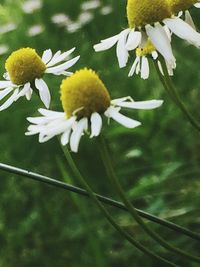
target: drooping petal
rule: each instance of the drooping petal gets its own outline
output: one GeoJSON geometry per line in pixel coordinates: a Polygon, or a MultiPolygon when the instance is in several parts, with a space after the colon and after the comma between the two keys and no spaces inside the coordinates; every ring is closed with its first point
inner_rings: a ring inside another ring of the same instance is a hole
{"type": "Polygon", "coordinates": [[[0,111],[7,109],[8,107],[12,105],[12,104],[15,100],[18,94],[19,90],[18,88],[16,89],[15,89],[13,94],[0,106],[0,111]]]}
{"type": "Polygon", "coordinates": [[[29,101],[31,99],[33,91],[31,87],[26,94],[27,95],[25,95],[27,100],[29,101]]]}
{"type": "Polygon", "coordinates": [[[17,96],[15,100],[16,101],[21,97],[25,96],[30,89],[30,83],[26,83],[17,96]]]}
{"type": "Polygon", "coordinates": [[[102,124],[102,119],[100,115],[96,112],[92,114],[91,117],[91,133],[90,138],[94,137],[95,136],[99,136],[100,132],[101,132],[102,124]]]}
{"type": "Polygon", "coordinates": [[[191,16],[189,11],[187,9],[185,12],[185,22],[191,26],[195,31],[196,29],[196,28],[193,20],[191,16]]]}
{"type": "Polygon", "coordinates": [[[1,100],[10,93],[13,89],[12,87],[8,87],[8,88],[3,89],[5,90],[0,91],[0,100],[1,100]]]}
{"type": "Polygon", "coordinates": [[[120,124],[128,128],[134,128],[140,126],[141,124],[140,122],[129,118],[119,113],[119,108],[114,107],[110,106],[106,111],[104,114],[109,118],[111,118],[120,124]]]}
{"type": "Polygon", "coordinates": [[[0,89],[3,89],[9,87],[13,87],[13,85],[11,81],[0,81],[0,89]]]}
{"type": "Polygon", "coordinates": [[[141,32],[137,31],[136,32],[133,28],[133,31],[132,29],[130,33],[129,33],[126,45],[126,49],[129,51],[133,50],[137,48],[141,42],[142,36],[141,32]]]}
{"type": "Polygon", "coordinates": [[[169,65],[174,66],[176,61],[173,54],[169,38],[168,37],[165,30],[163,28],[158,22],[157,24],[156,22],[155,27],[153,27],[150,25],[146,25],[146,31],[151,41],[157,50],[165,59],[169,64],[169,65]]]}
{"type": "Polygon", "coordinates": [[[66,116],[64,112],[53,111],[51,110],[40,108],[39,110],[38,108],[38,112],[42,115],[48,117],[54,118],[58,118],[62,117],[64,118],[66,116]]]}
{"type": "Polygon", "coordinates": [[[36,77],[35,81],[35,85],[36,87],[39,91],[40,98],[41,100],[44,104],[46,108],[49,108],[51,99],[50,93],[47,85],[44,81],[43,79],[37,79],[36,77]]]}
{"type": "Polygon", "coordinates": [[[141,57],[137,56],[132,66],[128,75],[128,77],[129,77],[133,76],[136,70],[137,65],[140,64],[140,58],[141,57]]]}
{"type": "Polygon", "coordinates": [[[71,129],[66,131],[62,134],[61,139],[61,144],[64,146],[68,144],[69,142],[70,137],[71,129]]]}
{"type": "Polygon", "coordinates": [[[86,118],[82,118],[77,124],[75,128],[74,127],[73,131],[71,135],[70,142],[70,147],[73,152],[78,152],[78,148],[79,146],[80,140],[85,130],[87,130],[88,126],[88,119],[86,118]]]}
{"type": "Polygon", "coordinates": [[[141,65],[141,78],[144,79],[148,79],[149,77],[150,70],[149,69],[149,65],[147,57],[143,56],[142,58],[141,65]]]}
{"type": "Polygon", "coordinates": [[[127,63],[128,59],[129,56],[128,51],[126,47],[127,38],[128,34],[130,31],[130,29],[125,29],[127,30],[122,31],[119,36],[119,40],[117,44],[117,48],[116,50],[119,66],[121,68],[125,67],[127,63]]]}
{"type": "Polygon", "coordinates": [[[198,47],[200,47],[200,34],[187,23],[181,19],[179,18],[173,18],[169,19],[166,19],[163,21],[170,29],[174,34],[181,38],[198,47]]]}

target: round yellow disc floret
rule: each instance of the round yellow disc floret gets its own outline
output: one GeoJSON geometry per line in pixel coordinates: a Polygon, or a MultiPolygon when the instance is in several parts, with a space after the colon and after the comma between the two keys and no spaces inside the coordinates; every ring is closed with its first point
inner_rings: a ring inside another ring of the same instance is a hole
{"type": "Polygon", "coordinates": [[[141,57],[144,56],[151,54],[156,50],[154,46],[150,40],[148,39],[144,46],[142,47],[144,48],[137,48],[136,51],[136,55],[141,57]]]}
{"type": "Polygon", "coordinates": [[[156,22],[161,22],[164,20],[163,19],[171,17],[171,14],[169,6],[167,2],[167,0],[128,0],[127,7],[127,14],[129,26],[130,28],[141,27],[142,27],[148,24],[152,24],[156,22]]]}
{"type": "Polygon", "coordinates": [[[173,14],[175,14],[181,11],[184,11],[188,9],[194,4],[198,2],[199,1],[193,0],[168,0],[169,4],[173,14]]]}
{"type": "Polygon", "coordinates": [[[5,67],[8,73],[11,80],[14,84],[21,85],[32,81],[37,78],[41,78],[44,73],[46,69],[46,66],[40,57],[36,52],[35,49],[29,48],[23,48],[14,52],[10,55],[6,61],[5,67]]]}
{"type": "Polygon", "coordinates": [[[63,108],[68,118],[72,116],[75,113],[79,117],[88,117],[94,112],[103,113],[110,105],[110,96],[105,86],[96,73],[90,69],[85,68],[75,72],[72,76],[63,80],[61,86],[61,100],[63,108]]]}

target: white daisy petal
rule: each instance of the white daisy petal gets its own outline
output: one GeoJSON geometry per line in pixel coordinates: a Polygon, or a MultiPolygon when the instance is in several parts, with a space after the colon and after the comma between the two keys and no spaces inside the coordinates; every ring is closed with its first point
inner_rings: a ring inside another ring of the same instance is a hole
{"type": "Polygon", "coordinates": [[[143,110],[154,109],[159,107],[163,104],[163,100],[151,100],[147,101],[135,101],[129,102],[131,101],[127,102],[129,101],[120,102],[117,104],[118,106],[132,109],[145,109],[143,110]]]}
{"type": "Polygon", "coordinates": [[[61,139],[61,144],[64,146],[68,144],[69,142],[70,137],[71,129],[66,131],[62,134],[61,139]]]}
{"type": "Polygon", "coordinates": [[[47,49],[49,50],[45,50],[43,53],[42,57],[42,61],[46,64],[50,61],[52,57],[52,53],[51,49],[47,49]]]}
{"type": "Polygon", "coordinates": [[[47,64],[47,67],[50,67],[55,65],[60,62],[64,61],[70,54],[74,52],[75,48],[72,48],[72,49],[61,54],[61,52],[59,51],[55,54],[51,61],[47,64]],[[57,53],[60,52],[59,54],[57,53]]]}
{"type": "Polygon", "coordinates": [[[53,67],[47,68],[45,72],[48,73],[56,74],[57,73],[64,71],[69,68],[71,67],[79,60],[80,56],[78,56],[60,65],[53,67]]]}
{"type": "Polygon", "coordinates": [[[150,25],[146,25],[146,31],[151,41],[155,47],[158,51],[165,59],[171,66],[175,66],[175,58],[174,58],[171,46],[170,41],[165,31],[162,26],[158,23],[157,24],[156,22],[155,27],[153,27],[150,25]]]}
{"type": "Polygon", "coordinates": [[[85,130],[87,129],[88,125],[88,119],[86,118],[82,118],[77,124],[75,128],[74,127],[73,131],[71,135],[70,142],[70,147],[73,152],[78,152],[78,148],[79,146],[80,140],[85,130]]]}
{"type": "Polygon", "coordinates": [[[174,34],[183,39],[198,47],[200,47],[200,34],[194,30],[191,26],[184,21],[179,18],[172,18],[170,19],[166,19],[163,21],[169,28],[174,34]]]}
{"type": "Polygon", "coordinates": [[[32,96],[33,90],[30,88],[26,94],[27,95],[25,95],[27,100],[29,101],[30,100],[32,96]]]}
{"type": "Polygon", "coordinates": [[[128,37],[126,45],[126,49],[129,51],[133,50],[137,48],[141,42],[142,36],[141,32],[137,31],[136,32],[133,28],[133,30],[131,30],[128,36],[128,37]]]}
{"type": "Polygon", "coordinates": [[[197,8],[200,8],[200,3],[197,3],[193,5],[197,8]]]}
{"type": "Polygon", "coordinates": [[[12,104],[15,100],[18,94],[19,90],[18,88],[16,89],[15,89],[13,94],[0,106],[0,111],[7,109],[8,107],[12,105],[12,104]]]}
{"type": "Polygon", "coordinates": [[[26,83],[22,89],[17,96],[15,100],[16,101],[21,97],[25,96],[26,94],[30,89],[30,83],[26,83]]]}
{"type": "Polygon", "coordinates": [[[56,117],[61,117],[61,116],[65,117],[65,113],[63,112],[54,111],[46,109],[41,108],[37,110],[39,111],[38,112],[42,115],[48,117],[52,117],[56,118],[54,117],[58,118],[56,117]]]}
{"type": "Polygon", "coordinates": [[[119,38],[119,34],[118,34],[114,36],[101,41],[100,43],[93,46],[94,50],[97,52],[98,52],[110,49],[111,48],[118,42],[119,38]]]}
{"type": "Polygon", "coordinates": [[[137,65],[140,64],[140,58],[141,57],[137,56],[132,66],[128,75],[128,77],[129,77],[133,76],[136,70],[137,65]]]}
{"type": "Polygon", "coordinates": [[[100,132],[101,132],[102,124],[102,119],[100,115],[96,112],[92,114],[91,117],[91,133],[90,138],[93,138],[95,136],[99,136],[100,132]]]}
{"type": "Polygon", "coordinates": [[[44,79],[35,79],[35,85],[36,87],[39,91],[40,98],[44,104],[46,108],[49,108],[50,104],[51,97],[50,94],[47,84],[42,80],[44,79]]]}
{"type": "Polygon", "coordinates": [[[13,85],[11,81],[0,81],[0,89],[3,89],[9,87],[13,87],[13,85]]]}
{"type": "Polygon", "coordinates": [[[120,124],[128,128],[134,128],[140,126],[141,124],[140,122],[129,118],[119,113],[119,108],[117,108],[110,106],[104,114],[109,118],[111,118],[120,124]]]}
{"type": "Polygon", "coordinates": [[[195,31],[196,29],[196,28],[193,20],[191,16],[189,11],[187,9],[185,12],[185,22],[191,26],[195,31]]]}
{"type": "Polygon", "coordinates": [[[141,78],[144,79],[148,79],[149,77],[150,70],[149,69],[149,65],[147,57],[143,56],[142,58],[141,65],[141,78]]]}
{"type": "Polygon", "coordinates": [[[5,90],[0,91],[0,100],[1,100],[10,93],[13,89],[12,87],[8,87],[8,88],[3,89],[5,90]]]}
{"type": "Polygon", "coordinates": [[[128,51],[126,47],[127,38],[128,34],[130,31],[130,29],[125,29],[127,30],[122,31],[119,36],[119,40],[117,44],[117,48],[116,50],[119,66],[121,68],[125,67],[127,63],[128,59],[129,56],[128,51]]]}

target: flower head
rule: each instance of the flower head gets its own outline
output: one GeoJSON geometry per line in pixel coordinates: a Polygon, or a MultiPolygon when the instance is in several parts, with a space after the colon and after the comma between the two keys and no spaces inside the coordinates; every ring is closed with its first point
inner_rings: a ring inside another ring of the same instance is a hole
{"type": "Polygon", "coordinates": [[[43,79],[44,74],[49,73],[56,75],[63,75],[68,76],[72,74],[71,72],[67,72],[66,70],[75,64],[78,60],[79,56],[76,57],[70,60],[67,59],[74,50],[74,48],[66,52],[62,53],[59,51],[53,56],[51,49],[44,51],[42,58],[38,55],[35,49],[29,48],[23,48],[14,52],[10,55],[6,61],[5,66],[7,72],[4,74],[5,80],[0,82],[0,101],[5,97],[11,93],[11,95],[0,107],[0,111],[5,109],[9,107],[13,102],[18,100],[20,97],[25,96],[29,101],[31,97],[34,89],[39,92],[40,97],[46,108],[49,108],[51,96],[47,85],[43,79]]]}
{"type": "Polygon", "coordinates": [[[44,109],[39,109],[39,111],[42,116],[34,118],[27,118],[32,125],[29,126],[26,135],[32,135],[39,134],[39,142],[45,142],[57,135],[61,135],[61,141],[62,145],[70,144],[71,149],[73,152],[77,152],[82,135],[86,133],[90,133],[90,138],[100,135],[103,123],[103,117],[105,117],[109,120],[112,119],[124,126],[128,128],[135,128],[142,124],[138,121],[127,117],[120,112],[122,108],[137,109],[152,109],[157,108],[162,105],[163,101],[161,100],[154,100],[138,102],[133,101],[131,97],[125,97],[113,100],[112,101],[107,89],[96,73],[90,69],[85,68],[76,72],[70,77],[62,81],[61,88],[61,100],[64,112],[57,112],[44,109]]]}
{"type": "Polygon", "coordinates": [[[171,32],[181,38],[198,47],[200,47],[200,35],[189,22],[191,18],[186,12],[187,18],[185,22],[180,18],[176,11],[182,11],[189,7],[196,2],[195,6],[200,5],[198,1],[186,0],[145,0],[141,1],[135,0],[128,0],[127,5],[127,15],[129,27],[118,34],[102,41],[99,44],[93,45],[96,52],[107,50],[111,48],[115,45],[117,46],[116,51],[120,69],[126,66],[129,58],[129,54],[134,50],[138,48],[137,52],[141,50],[145,51],[145,46],[149,39],[156,51],[164,57],[167,67],[171,70],[175,69],[176,65],[176,60],[173,54],[171,44],[171,32]]]}

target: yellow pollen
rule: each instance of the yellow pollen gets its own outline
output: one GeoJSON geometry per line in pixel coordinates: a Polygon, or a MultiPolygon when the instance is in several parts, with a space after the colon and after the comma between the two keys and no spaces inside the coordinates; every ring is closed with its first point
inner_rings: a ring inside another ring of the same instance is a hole
{"type": "Polygon", "coordinates": [[[110,96],[105,86],[98,76],[93,70],[85,68],[75,72],[73,75],[63,80],[61,86],[61,100],[63,108],[68,118],[72,116],[75,112],[78,117],[88,117],[94,112],[103,113],[110,105],[110,96]]]}
{"type": "Polygon", "coordinates": [[[150,40],[148,38],[148,40],[143,47],[144,48],[137,48],[136,51],[136,55],[141,57],[144,56],[151,54],[156,50],[154,46],[150,40]]]}
{"type": "Polygon", "coordinates": [[[32,81],[37,78],[41,78],[44,73],[46,69],[46,65],[45,65],[40,57],[36,52],[35,49],[29,48],[23,48],[14,52],[10,55],[6,61],[5,66],[6,69],[9,75],[12,82],[17,85],[21,85],[32,81]]]}
{"type": "Polygon", "coordinates": [[[169,5],[173,14],[175,14],[181,11],[184,11],[188,9],[194,4],[198,2],[197,0],[168,0],[169,5]]]}
{"type": "Polygon", "coordinates": [[[156,22],[161,22],[164,20],[163,19],[171,17],[171,14],[167,0],[128,0],[127,7],[127,14],[129,26],[130,28],[141,27],[142,27],[148,24],[152,24],[156,22]]]}

